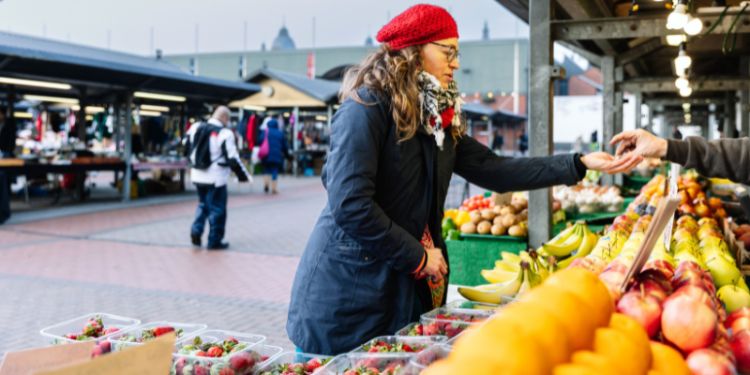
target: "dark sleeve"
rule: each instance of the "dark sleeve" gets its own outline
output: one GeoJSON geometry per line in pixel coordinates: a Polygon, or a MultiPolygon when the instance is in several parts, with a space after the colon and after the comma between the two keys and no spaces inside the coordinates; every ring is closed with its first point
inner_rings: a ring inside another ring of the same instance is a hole
{"type": "Polygon", "coordinates": [[[289,158],[291,155],[289,151],[288,143],[286,139],[287,138],[282,135],[282,153],[285,157],[289,158]]]}
{"type": "Polygon", "coordinates": [[[486,147],[474,139],[468,136],[463,136],[458,142],[456,152],[455,172],[470,182],[489,190],[500,192],[537,189],[561,184],[572,185],[576,183],[585,176],[585,167],[580,160],[580,154],[570,154],[541,157],[526,157],[516,158],[497,156],[486,147]]]}
{"type": "Polygon", "coordinates": [[[718,140],[708,141],[701,137],[689,137],[684,140],[669,139],[668,143],[666,159],[682,165],[687,168],[694,168],[703,176],[727,178],[738,183],[750,184],[750,138],[735,139],[731,138],[723,138],[718,140]]]}
{"type": "Polygon", "coordinates": [[[361,244],[377,250],[376,257],[389,260],[393,268],[409,274],[419,267],[426,252],[418,240],[397,224],[387,215],[374,199],[376,188],[375,184],[378,167],[378,159],[387,135],[386,118],[378,105],[368,106],[348,100],[338,110],[332,121],[330,149],[327,159],[325,184],[327,192],[330,210],[336,223],[346,234],[355,239],[361,244]]]}

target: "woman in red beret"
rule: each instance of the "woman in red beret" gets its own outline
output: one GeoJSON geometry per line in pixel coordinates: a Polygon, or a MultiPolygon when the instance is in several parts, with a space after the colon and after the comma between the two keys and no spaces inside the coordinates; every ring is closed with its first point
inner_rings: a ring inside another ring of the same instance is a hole
{"type": "Polygon", "coordinates": [[[346,74],[341,93],[342,105],[332,120],[330,149],[322,178],[329,197],[308,242],[295,277],[286,330],[293,343],[304,352],[335,354],[350,350],[377,336],[390,334],[418,319],[421,314],[445,303],[448,269],[440,222],[451,175],[456,173],[476,185],[497,192],[535,189],[561,184],[574,184],[584,176],[587,168],[615,172],[624,166],[606,153],[581,154],[531,158],[501,158],[468,135],[461,117],[461,101],[453,73],[459,66],[458,30],[455,21],[445,9],[430,5],[416,5],[397,16],[376,34],[381,47],[346,74]]]}

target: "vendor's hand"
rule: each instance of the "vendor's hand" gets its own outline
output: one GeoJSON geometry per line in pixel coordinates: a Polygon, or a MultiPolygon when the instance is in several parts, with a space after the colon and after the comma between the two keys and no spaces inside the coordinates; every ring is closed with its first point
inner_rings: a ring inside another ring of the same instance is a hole
{"type": "Polygon", "coordinates": [[[604,172],[610,174],[614,174],[628,171],[634,168],[642,161],[642,157],[638,155],[628,155],[620,158],[616,158],[605,152],[593,152],[585,155],[581,157],[581,162],[589,169],[604,172]]]}
{"type": "Polygon", "coordinates": [[[667,141],[652,134],[642,129],[626,131],[615,136],[610,142],[611,145],[619,144],[616,151],[616,155],[619,156],[630,154],[634,154],[643,157],[651,157],[662,158],[666,156],[667,150],[667,141]]]}
{"type": "Polygon", "coordinates": [[[443,257],[441,249],[438,248],[426,249],[428,260],[427,258],[427,263],[424,268],[420,274],[432,277],[435,282],[441,280],[448,271],[448,267],[443,257]]]}

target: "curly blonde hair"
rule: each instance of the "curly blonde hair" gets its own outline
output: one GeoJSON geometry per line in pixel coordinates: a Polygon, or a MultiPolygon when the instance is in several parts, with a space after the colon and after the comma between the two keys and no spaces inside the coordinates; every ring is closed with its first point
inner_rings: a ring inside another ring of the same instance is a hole
{"type": "MultiPolygon", "coordinates": [[[[360,87],[366,87],[391,99],[391,111],[397,127],[400,143],[414,137],[422,122],[422,116],[419,103],[419,96],[418,75],[421,70],[420,46],[412,46],[393,51],[384,43],[378,50],[369,55],[359,64],[349,69],[345,74],[339,96],[341,102],[348,98],[364,105],[372,105],[376,103],[368,103],[361,99],[357,92],[360,87]]],[[[461,120],[460,125],[451,127],[451,134],[454,140],[460,138],[466,131],[465,121],[461,120]]]]}

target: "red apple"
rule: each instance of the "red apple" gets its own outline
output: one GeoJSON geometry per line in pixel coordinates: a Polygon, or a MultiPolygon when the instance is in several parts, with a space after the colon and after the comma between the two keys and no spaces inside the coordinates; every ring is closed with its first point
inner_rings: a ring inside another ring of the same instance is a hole
{"type": "Polygon", "coordinates": [[[640,292],[642,290],[646,295],[650,295],[656,298],[661,303],[667,298],[672,291],[671,285],[667,279],[656,277],[650,277],[642,278],[643,271],[638,277],[639,281],[631,290],[640,292]]]}
{"type": "Polygon", "coordinates": [[[687,358],[687,364],[694,375],[736,375],[737,373],[735,367],[726,357],[715,351],[710,349],[700,349],[691,353],[687,358]]]}
{"type": "Polygon", "coordinates": [[[710,346],[716,337],[718,318],[716,313],[710,306],[709,295],[699,287],[687,286],[677,291],[664,302],[661,323],[662,335],[686,353],[710,346]]]}
{"type": "Polygon", "coordinates": [[[639,275],[639,279],[645,277],[653,277],[655,273],[662,277],[655,278],[660,282],[663,282],[668,284],[674,275],[675,271],[674,267],[667,261],[662,259],[657,259],[655,260],[648,261],[639,275]]]}
{"type": "Polygon", "coordinates": [[[625,294],[619,301],[617,305],[617,311],[633,318],[641,324],[645,329],[650,337],[655,337],[658,333],[660,328],[662,309],[659,301],[656,297],[646,294],[644,290],[639,291],[632,291],[625,294]]]}
{"type": "Polygon", "coordinates": [[[729,343],[736,360],[737,368],[741,373],[750,373],[750,331],[746,330],[733,334],[733,335],[729,343]]]}
{"type": "Polygon", "coordinates": [[[738,333],[744,330],[750,330],[750,308],[746,307],[740,308],[742,309],[737,310],[732,313],[725,319],[724,324],[725,328],[730,329],[732,334],[738,333]]]}

